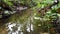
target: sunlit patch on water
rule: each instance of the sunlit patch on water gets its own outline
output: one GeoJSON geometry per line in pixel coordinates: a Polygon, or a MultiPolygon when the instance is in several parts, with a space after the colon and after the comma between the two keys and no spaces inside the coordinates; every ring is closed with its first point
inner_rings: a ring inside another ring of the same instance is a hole
{"type": "MultiPolygon", "coordinates": [[[[15,23],[8,23],[7,26],[8,30],[8,34],[24,34],[23,29],[24,28],[23,25],[25,24],[15,23]]],[[[29,30],[33,31],[33,25],[31,24],[32,25],[28,24],[24,26],[26,26],[26,31],[29,32],[31,31],[29,30]],[[30,28],[31,28],[31,29],[30,30],[30,28]]]]}
{"type": "Polygon", "coordinates": [[[21,24],[13,23],[8,23],[7,26],[9,32],[7,33],[10,34],[23,34],[22,29],[21,31],[22,25],[21,24]]]}
{"type": "Polygon", "coordinates": [[[33,30],[33,25],[31,24],[32,25],[28,24],[27,27],[26,31],[27,30],[29,33],[30,31],[30,27],[32,32],[33,30]]]}

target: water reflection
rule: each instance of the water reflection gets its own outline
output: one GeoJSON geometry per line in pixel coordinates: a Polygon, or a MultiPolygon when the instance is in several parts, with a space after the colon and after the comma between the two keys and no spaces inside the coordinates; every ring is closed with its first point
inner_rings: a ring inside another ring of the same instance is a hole
{"type": "Polygon", "coordinates": [[[42,19],[43,18],[32,16],[31,17],[27,18],[27,20],[26,21],[23,21],[23,23],[18,20],[17,20],[17,22],[14,23],[14,22],[9,22],[9,23],[7,23],[7,28],[8,28],[8,34],[43,34],[44,31],[46,34],[48,33],[49,34],[49,32],[46,33],[45,31],[47,30],[48,31],[48,30],[46,26],[47,24],[45,24],[45,22],[42,22],[42,21],[46,21],[46,19],[45,18],[42,19]],[[43,27],[43,26],[45,26],[43,27]],[[45,25],[44,24],[45,24],[45,25]],[[44,28],[45,27],[45,28],[44,28]]]}

